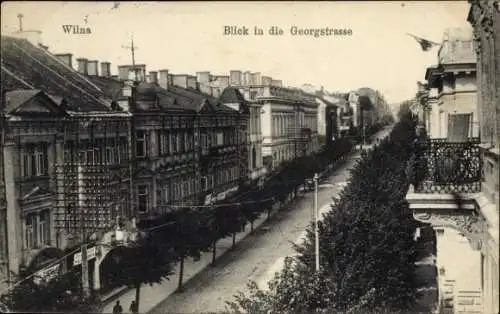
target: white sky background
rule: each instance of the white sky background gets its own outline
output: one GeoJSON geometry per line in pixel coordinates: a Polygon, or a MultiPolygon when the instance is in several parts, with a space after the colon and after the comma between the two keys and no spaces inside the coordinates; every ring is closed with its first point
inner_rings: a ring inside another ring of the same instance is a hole
{"type": "Polygon", "coordinates": [[[117,9],[112,9],[114,2],[3,2],[1,12],[2,36],[18,30],[18,13],[24,14],[23,29],[37,29],[43,31],[42,40],[52,53],[74,53],[74,68],[78,57],[111,62],[113,75],[117,73],[117,64],[131,64],[131,53],[121,46],[130,44],[130,35],[134,34],[137,64],[145,63],[147,71],[166,69],[178,74],[193,74],[197,71],[209,71],[213,74],[228,75],[230,69],[248,70],[281,79],[285,85],[298,87],[306,83],[324,87],[329,91],[347,91],[361,87],[369,87],[380,90],[390,103],[412,98],[416,91],[416,81],[424,79],[425,67],[437,63],[437,47],[424,53],[417,42],[404,33],[410,33],[437,42],[441,42],[444,29],[450,27],[470,27],[466,20],[469,6],[466,1],[420,2],[380,1],[376,2],[211,2],[122,2],[117,9]],[[329,37],[291,36],[288,29],[294,25],[303,28],[349,28],[353,30],[353,36],[333,36],[329,37]],[[267,32],[264,36],[223,36],[224,25],[259,26],[267,32]],[[62,27],[66,23],[90,28],[93,33],[83,35],[65,34],[62,27]],[[281,27],[284,31],[284,36],[268,36],[267,29],[273,25],[281,27]],[[88,14],[88,23],[83,22],[88,14]]]}

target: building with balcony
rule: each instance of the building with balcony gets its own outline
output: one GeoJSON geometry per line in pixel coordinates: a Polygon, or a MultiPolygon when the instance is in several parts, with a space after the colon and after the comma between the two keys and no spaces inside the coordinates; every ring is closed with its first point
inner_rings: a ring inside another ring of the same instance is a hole
{"type": "MultiPolygon", "coordinates": [[[[79,266],[77,252],[46,269],[47,264],[62,257],[67,249],[73,251],[83,242],[88,242],[95,250],[105,235],[112,232],[118,218],[125,221],[131,217],[130,196],[131,175],[129,170],[130,158],[129,152],[131,133],[130,115],[122,111],[93,83],[43,47],[35,46],[26,39],[1,36],[2,63],[1,76],[2,98],[0,110],[2,114],[1,145],[1,161],[2,211],[8,224],[2,231],[4,261],[2,275],[13,281],[20,276],[35,273],[39,280],[49,280],[60,273],[79,266]]],[[[89,271],[95,273],[93,265],[96,255],[89,255],[89,271]]]]}
{"type": "Polygon", "coordinates": [[[499,43],[499,16],[498,5],[490,1],[471,2],[468,19],[474,28],[474,39],[475,55],[471,54],[472,44],[469,37],[463,37],[463,31],[451,30],[445,37],[439,58],[441,65],[428,69],[426,76],[430,81],[420,86],[417,103],[422,106],[419,116],[422,120],[419,131],[421,138],[416,144],[417,152],[411,161],[409,167],[412,183],[406,197],[415,219],[435,229],[437,253],[436,260],[440,312],[453,313],[499,313],[499,225],[498,150],[499,92],[500,88],[498,51],[499,43]],[[478,95],[476,104],[473,77],[477,70],[477,89],[478,95]],[[474,115],[479,117],[478,133],[474,125],[474,115]],[[443,108],[444,115],[433,114],[441,112],[433,107],[443,108]]]}

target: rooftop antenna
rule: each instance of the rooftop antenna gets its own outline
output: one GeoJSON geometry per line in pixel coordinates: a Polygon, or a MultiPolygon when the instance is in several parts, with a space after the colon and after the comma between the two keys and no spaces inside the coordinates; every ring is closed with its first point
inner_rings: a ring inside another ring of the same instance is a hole
{"type": "Polygon", "coordinates": [[[23,14],[19,13],[21,14],[18,14],[17,16],[19,20],[19,31],[22,32],[23,30],[22,24],[23,14]]]}
{"type": "Polygon", "coordinates": [[[133,69],[135,77],[135,80],[137,83],[138,79],[137,70],[135,64],[135,50],[139,47],[134,46],[134,44],[133,35],[131,38],[131,46],[122,46],[122,48],[129,49],[131,50],[132,60],[133,69]]]}

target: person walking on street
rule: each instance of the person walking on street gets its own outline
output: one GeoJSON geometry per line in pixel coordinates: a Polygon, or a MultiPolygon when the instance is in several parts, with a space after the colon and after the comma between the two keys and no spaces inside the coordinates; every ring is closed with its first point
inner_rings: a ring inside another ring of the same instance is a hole
{"type": "Polygon", "coordinates": [[[120,302],[121,301],[117,300],[115,306],[113,308],[113,314],[123,314],[123,309],[121,305],[120,306],[120,302]]]}
{"type": "Polygon", "coordinates": [[[138,308],[137,304],[135,300],[133,300],[130,305],[129,311],[133,314],[137,314],[138,312],[138,308]]]}

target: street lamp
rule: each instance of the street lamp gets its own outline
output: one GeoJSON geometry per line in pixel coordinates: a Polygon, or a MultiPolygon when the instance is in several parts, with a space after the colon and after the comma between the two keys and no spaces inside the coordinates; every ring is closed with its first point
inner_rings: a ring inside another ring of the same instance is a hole
{"type": "Polygon", "coordinates": [[[314,211],[315,243],[315,266],[316,272],[319,272],[320,265],[319,262],[319,227],[318,223],[319,223],[318,201],[318,175],[316,172],[313,179],[314,181],[315,190],[314,195],[314,211]]]}

